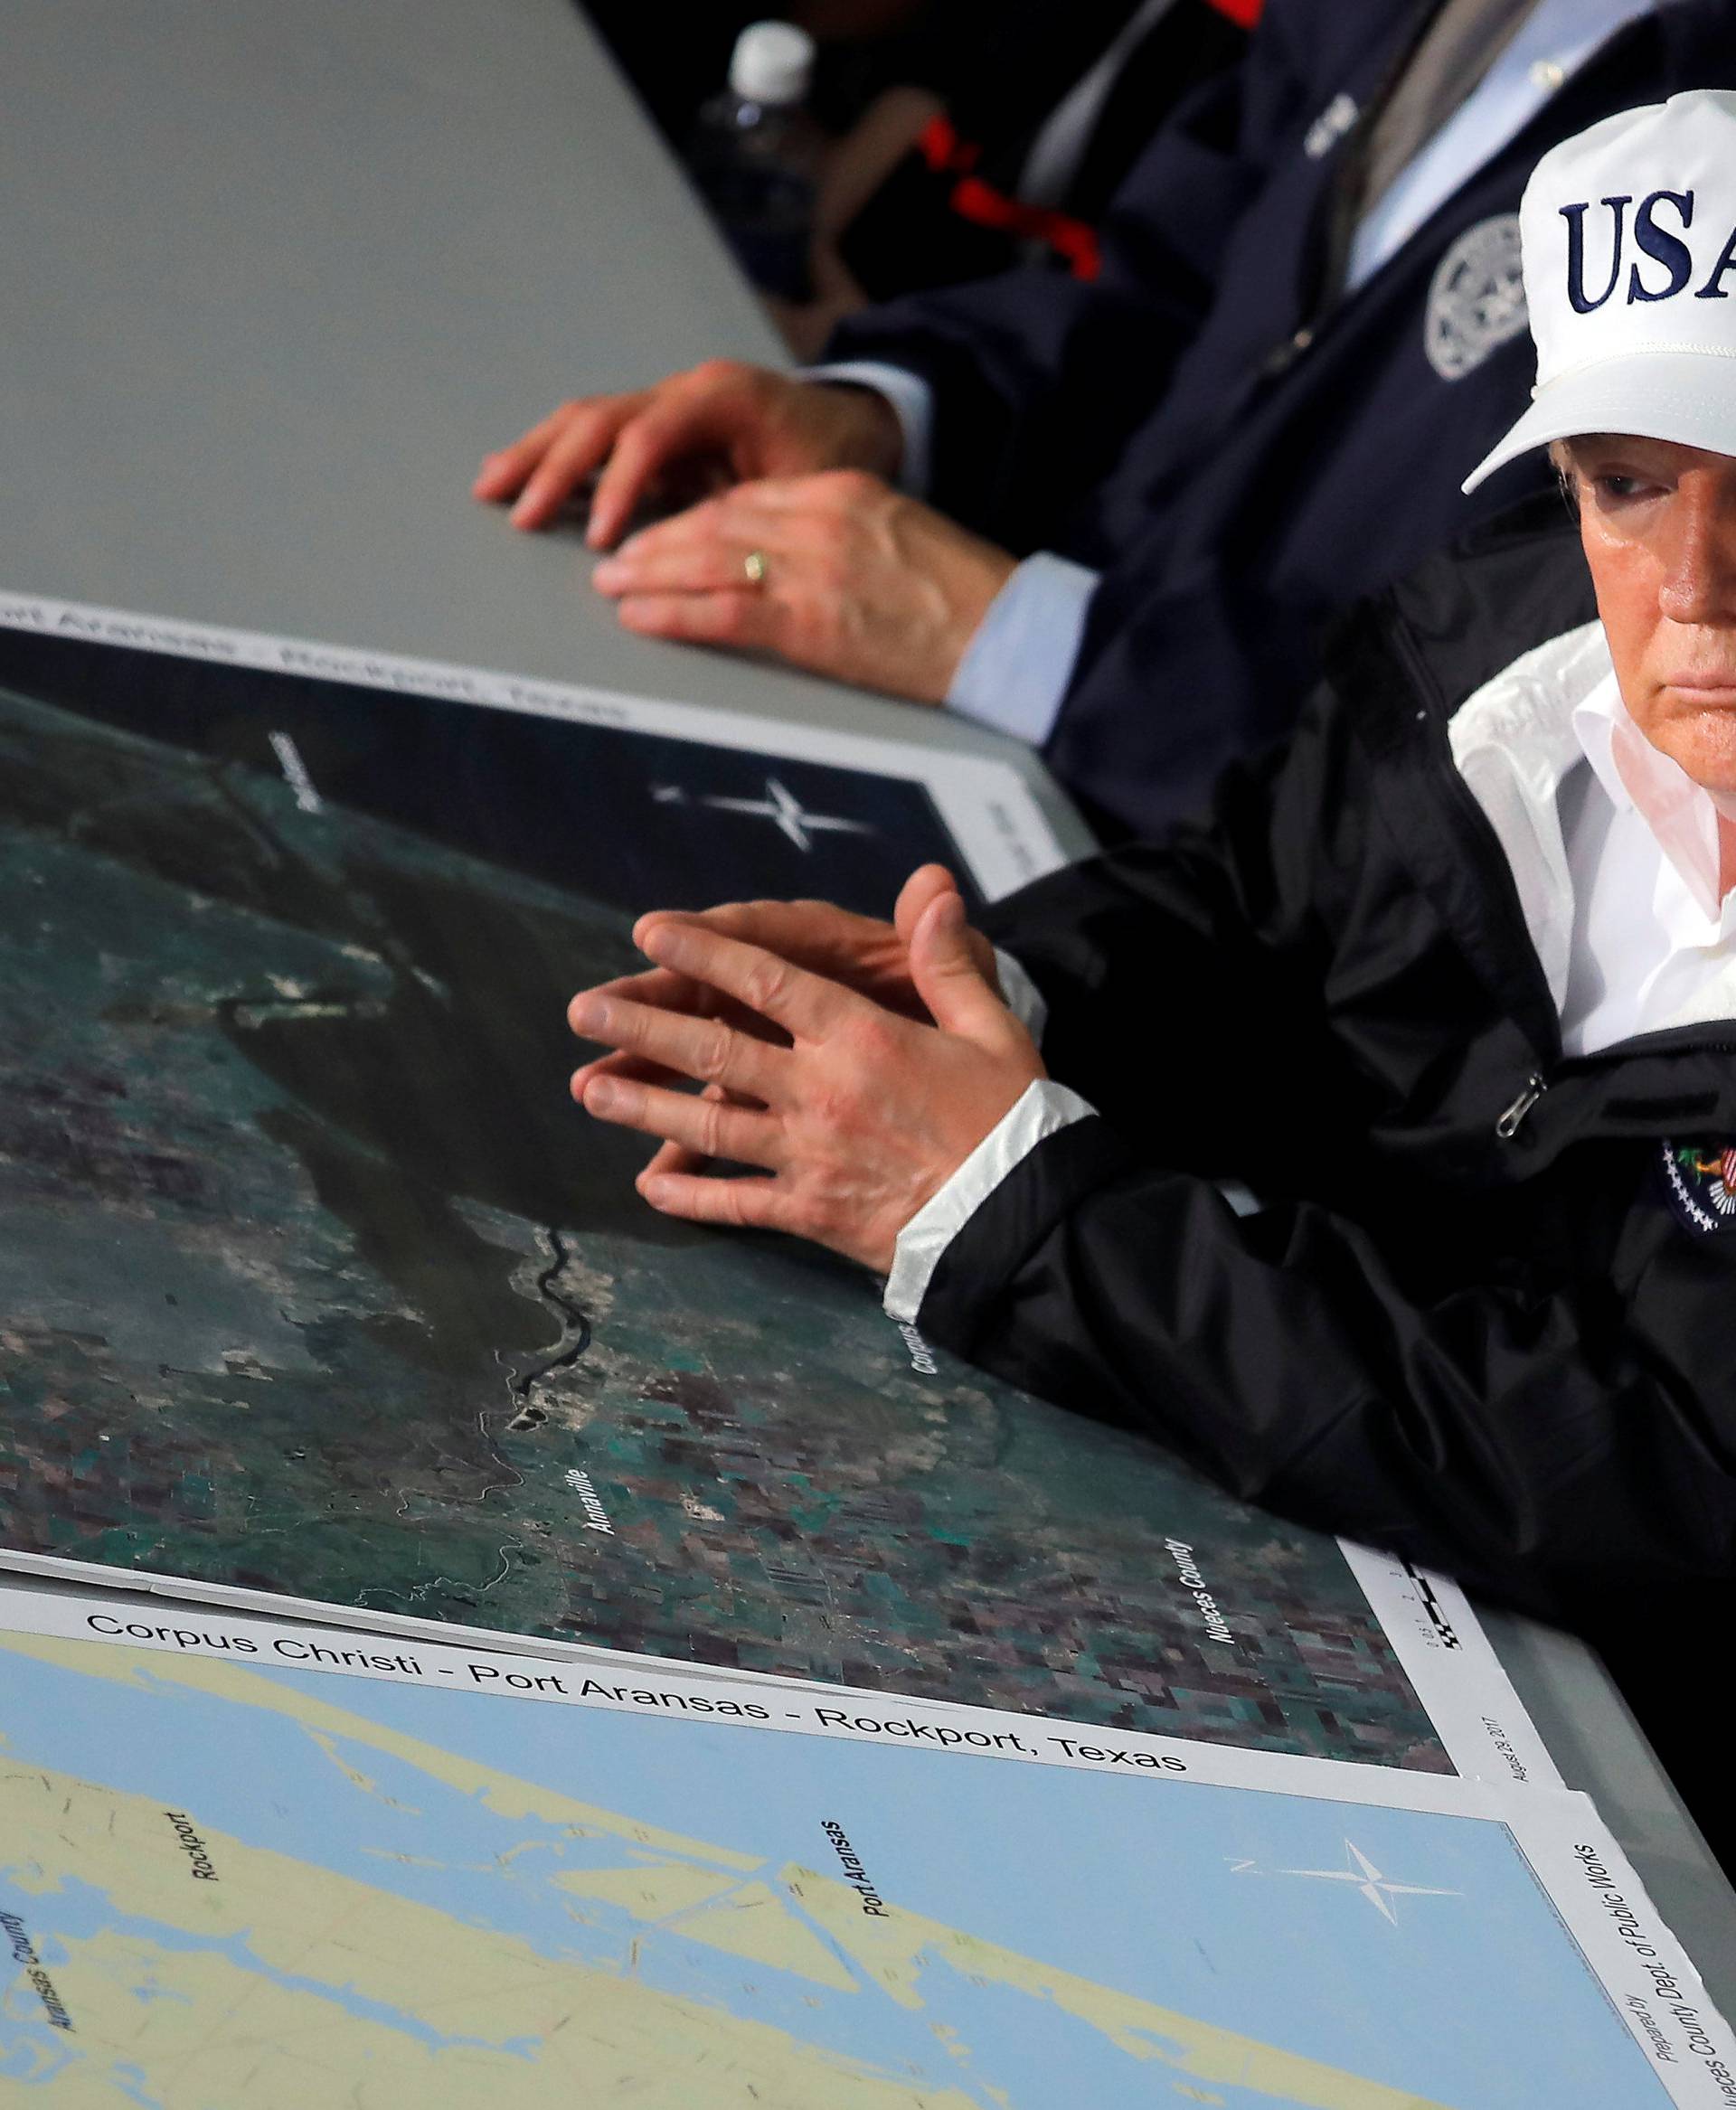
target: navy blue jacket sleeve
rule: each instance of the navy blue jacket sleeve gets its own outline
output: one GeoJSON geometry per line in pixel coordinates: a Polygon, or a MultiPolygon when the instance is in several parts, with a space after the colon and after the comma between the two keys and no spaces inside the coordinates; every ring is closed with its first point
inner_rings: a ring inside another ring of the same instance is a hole
{"type": "Polygon", "coordinates": [[[1277,143],[1293,130],[1308,96],[1289,49],[1307,8],[1279,0],[1261,24],[1243,61],[1190,98],[1162,127],[1127,179],[1102,229],[1103,270],[1090,283],[1034,266],[941,292],[886,303],[843,324],[827,348],[827,359],[886,359],[920,375],[933,391],[937,411],[930,496],[939,507],[1022,548],[1094,486],[1161,394],[1166,376],[1203,322],[1241,213],[1266,180],[1277,143]]]}

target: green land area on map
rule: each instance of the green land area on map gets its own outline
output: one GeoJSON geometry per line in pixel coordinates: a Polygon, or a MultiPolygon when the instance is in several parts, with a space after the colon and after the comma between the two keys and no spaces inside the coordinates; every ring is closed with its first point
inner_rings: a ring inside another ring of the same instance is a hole
{"type": "Polygon", "coordinates": [[[364,1608],[1282,1750],[1448,1771],[1445,1752],[1338,1550],[1225,1500],[1138,1440],[1029,1399],[945,1360],[923,1373],[862,1274],[779,1241],[698,1233],[656,1220],[630,1189],[639,1146],[583,1120],[567,1098],[566,997],[632,960],[624,910],[352,809],[305,810],[281,778],[18,695],[0,694],[0,1547],[364,1608]],[[1232,1639],[1212,1639],[1195,1582],[1210,1592],[1232,1639]]]}

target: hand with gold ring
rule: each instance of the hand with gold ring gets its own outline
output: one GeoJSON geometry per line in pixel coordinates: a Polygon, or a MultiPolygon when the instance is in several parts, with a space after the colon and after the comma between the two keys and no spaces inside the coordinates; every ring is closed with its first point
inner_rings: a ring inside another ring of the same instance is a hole
{"type": "Polygon", "coordinates": [[[616,599],[621,625],[641,634],[774,655],[811,672],[932,705],[944,702],[962,655],[1018,560],[866,473],[844,471],[748,483],[634,535],[591,575],[598,589],[616,599]]]}

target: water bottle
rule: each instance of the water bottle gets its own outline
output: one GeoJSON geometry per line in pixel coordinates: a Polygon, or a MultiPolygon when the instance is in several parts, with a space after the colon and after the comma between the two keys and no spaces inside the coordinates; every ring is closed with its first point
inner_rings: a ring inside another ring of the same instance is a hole
{"type": "Polygon", "coordinates": [[[750,280],[764,291],[795,301],[810,297],[807,259],[823,136],[804,106],[814,76],[815,43],[807,33],[790,24],[767,20],[744,29],[734,46],[726,89],[703,108],[690,159],[695,180],[741,266],[750,280]]]}

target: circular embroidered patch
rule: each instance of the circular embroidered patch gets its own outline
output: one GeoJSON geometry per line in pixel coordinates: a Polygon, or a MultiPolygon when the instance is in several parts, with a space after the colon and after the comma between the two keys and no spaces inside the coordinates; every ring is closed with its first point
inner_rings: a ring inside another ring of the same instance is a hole
{"type": "Polygon", "coordinates": [[[1685,1227],[1698,1236],[1736,1229],[1736,1145],[1713,1144],[1682,1145],[1667,1140],[1661,1145],[1661,1165],[1665,1191],[1674,1213],[1685,1227]]]}
{"type": "Polygon", "coordinates": [[[1529,314],[1521,268],[1520,223],[1517,214],[1505,214],[1484,221],[1463,233],[1445,254],[1429,287],[1424,328],[1424,348],[1430,364],[1443,380],[1456,382],[1476,369],[1497,348],[1525,332],[1529,314]]]}

